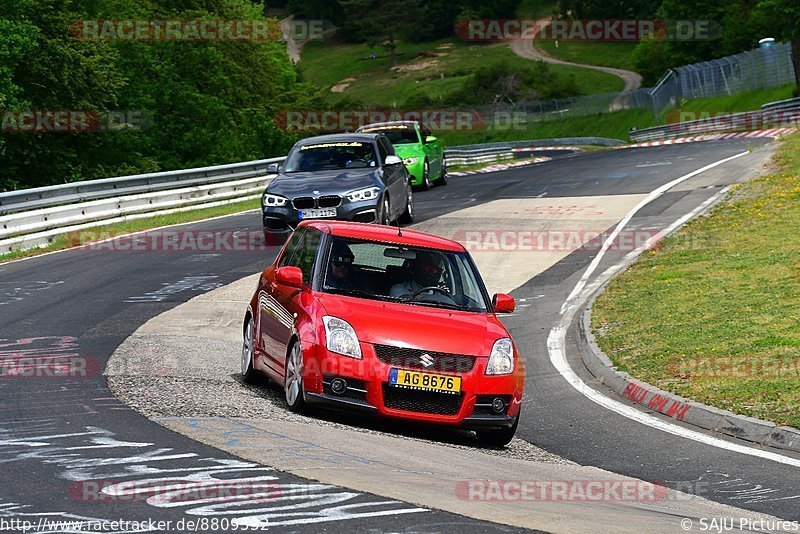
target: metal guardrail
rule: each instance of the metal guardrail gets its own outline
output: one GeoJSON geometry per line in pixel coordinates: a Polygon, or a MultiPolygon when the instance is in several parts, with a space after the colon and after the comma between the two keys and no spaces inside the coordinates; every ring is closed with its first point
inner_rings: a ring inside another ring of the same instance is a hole
{"type": "Polygon", "coordinates": [[[765,104],[761,106],[761,111],[774,111],[779,110],[792,109],[796,107],[800,107],[800,97],[794,98],[765,104]]]}
{"type": "Polygon", "coordinates": [[[797,127],[800,123],[800,98],[766,104],[759,110],[731,114],[691,121],[679,122],[671,124],[639,130],[629,134],[630,139],[636,142],[651,141],[676,137],[703,134],[789,127],[797,127]]]}
{"type": "Polygon", "coordinates": [[[467,145],[460,145],[448,147],[446,151],[446,155],[458,151],[472,151],[484,149],[500,148],[503,149],[523,147],[566,146],[583,145],[594,145],[611,147],[626,145],[624,141],[618,139],[599,137],[570,137],[568,138],[559,138],[496,142],[490,143],[467,145]]]}
{"type": "Polygon", "coordinates": [[[0,215],[85,201],[173,189],[177,187],[195,186],[250,178],[266,174],[269,164],[282,162],[286,157],[268,159],[182,170],[125,176],[69,183],[0,193],[0,215]]]}
{"type": "MultiPolygon", "coordinates": [[[[117,177],[0,193],[0,254],[15,250],[47,245],[56,236],[123,221],[220,205],[259,197],[270,180],[267,169],[270,164],[284,161],[285,157],[191,169],[117,177]]],[[[450,164],[467,164],[512,159],[514,146],[558,145],[559,140],[538,140],[450,148],[445,152],[450,164]]],[[[576,142],[612,145],[622,142],[616,140],[593,138],[586,138],[576,142]]],[[[568,144],[575,144],[576,140],[570,139],[568,144]]]]}
{"type": "MultiPolygon", "coordinates": [[[[284,162],[285,157],[268,159],[184,170],[117,177],[0,193],[0,254],[15,250],[46,245],[59,235],[128,220],[221,205],[259,197],[272,177],[267,174],[269,164],[284,162]]],[[[590,137],[558,139],[529,140],[451,147],[444,152],[449,164],[466,164],[495,161],[514,157],[515,148],[562,146],[566,149],[575,145],[590,144],[609,146],[624,145],[622,141],[614,139],[590,137]]]]}

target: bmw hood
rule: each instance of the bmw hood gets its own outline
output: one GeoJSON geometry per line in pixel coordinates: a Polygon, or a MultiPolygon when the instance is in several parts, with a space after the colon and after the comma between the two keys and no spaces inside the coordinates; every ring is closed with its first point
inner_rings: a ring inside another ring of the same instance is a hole
{"type": "Polygon", "coordinates": [[[309,172],[301,172],[286,174],[279,174],[267,187],[267,192],[291,198],[298,196],[313,195],[315,191],[319,191],[318,195],[335,194],[340,195],[358,189],[373,186],[382,187],[382,182],[377,178],[378,168],[367,168],[365,169],[348,169],[331,171],[309,172]]]}

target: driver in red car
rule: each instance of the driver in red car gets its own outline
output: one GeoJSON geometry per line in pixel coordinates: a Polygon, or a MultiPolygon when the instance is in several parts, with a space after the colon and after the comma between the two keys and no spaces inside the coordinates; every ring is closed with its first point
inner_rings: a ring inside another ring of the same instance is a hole
{"type": "Polygon", "coordinates": [[[354,254],[348,245],[341,241],[337,240],[333,242],[330,259],[330,269],[325,281],[326,287],[337,289],[356,289],[355,279],[357,278],[357,272],[353,272],[354,270],[353,264],[354,258],[354,254]]]}
{"type": "Polygon", "coordinates": [[[418,251],[415,259],[411,261],[411,279],[405,282],[397,283],[390,288],[390,296],[409,299],[415,295],[424,295],[424,300],[453,303],[453,298],[441,292],[425,288],[435,288],[448,289],[442,282],[444,259],[440,253],[433,251],[418,251]]]}

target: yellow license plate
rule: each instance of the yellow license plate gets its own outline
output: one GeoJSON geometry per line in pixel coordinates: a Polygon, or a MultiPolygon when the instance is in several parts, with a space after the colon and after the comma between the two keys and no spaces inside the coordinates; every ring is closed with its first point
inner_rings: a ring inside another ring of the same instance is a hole
{"type": "Polygon", "coordinates": [[[389,383],[394,386],[414,389],[429,390],[456,394],[461,391],[461,377],[443,375],[398,369],[391,369],[389,376],[389,383]]]}

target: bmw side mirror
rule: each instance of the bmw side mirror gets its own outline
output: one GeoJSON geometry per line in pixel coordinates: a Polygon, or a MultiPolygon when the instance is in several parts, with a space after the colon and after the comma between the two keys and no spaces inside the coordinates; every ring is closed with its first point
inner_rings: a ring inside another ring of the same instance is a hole
{"type": "Polygon", "coordinates": [[[280,164],[276,163],[272,163],[267,166],[267,172],[270,173],[278,173],[280,170],[280,164]]]}
{"type": "Polygon", "coordinates": [[[394,155],[390,155],[386,157],[384,164],[387,166],[400,164],[403,162],[402,161],[398,156],[394,155]]]}
{"type": "Polygon", "coordinates": [[[495,294],[492,300],[492,305],[495,313],[512,313],[515,309],[515,302],[514,298],[506,294],[499,293],[495,294]]]}
{"type": "Polygon", "coordinates": [[[428,136],[425,139],[425,144],[435,142],[438,140],[435,136],[428,136]]]}
{"type": "Polygon", "coordinates": [[[303,274],[299,267],[291,266],[285,266],[277,269],[275,276],[276,281],[280,284],[299,288],[303,286],[303,274]]]}

